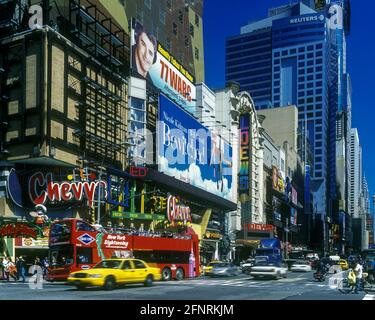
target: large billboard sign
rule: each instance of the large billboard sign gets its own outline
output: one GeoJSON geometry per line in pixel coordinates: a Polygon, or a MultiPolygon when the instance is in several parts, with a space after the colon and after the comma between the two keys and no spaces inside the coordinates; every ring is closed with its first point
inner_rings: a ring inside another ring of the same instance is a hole
{"type": "Polygon", "coordinates": [[[146,80],[148,84],[151,84],[179,105],[185,108],[190,108],[196,105],[196,96],[195,79],[183,66],[180,62],[161,45],[154,36],[147,31],[142,25],[133,20],[132,39],[132,69],[134,74],[146,80]]]}
{"type": "Polygon", "coordinates": [[[216,132],[210,131],[196,120],[189,114],[181,109],[174,103],[163,95],[159,95],[159,104],[158,145],[158,170],[179,180],[202,189],[231,201],[233,200],[232,172],[232,147],[216,132]]]}

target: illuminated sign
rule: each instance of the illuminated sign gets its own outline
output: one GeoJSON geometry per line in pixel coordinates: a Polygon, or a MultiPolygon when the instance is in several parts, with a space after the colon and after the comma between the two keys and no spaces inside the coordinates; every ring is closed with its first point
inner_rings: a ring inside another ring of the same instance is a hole
{"type": "Polygon", "coordinates": [[[9,224],[2,225],[0,228],[0,236],[5,237],[5,236],[13,238],[21,237],[20,236],[33,238],[36,239],[38,235],[38,231],[34,228],[25,223],[7,223],[9,224]]]}
{"type": "Polygon", "coordinates": [[[144,167],[139,167],[131,166],[129,171],[131,176],[136,177],[145,177],[147,175],[148,169],[144,167]]]}
{"type": "Polygon", "coordinates": [[[95,196],[95,192],[99,185],[102,185],[105,192],[105,198],[107,198],[107,184],[105,181],[79,182],[53,182],[52,173],[47,173],[45,176],[42,172],[38,172],[30,177],[28,187],[29,197],[34,204],[43,204],[48,200],[52,202],[56,202],[76,200],[80,201],[84,198],[88,200],[88,205],[92,207],[93,200],[95,196]]]}
{"type": "Polygon", "coordinates": [[[290,24],[295,24],[307,22],[322,21],[324,20],[324,15],[317,15],[313,16],[305,16],[291,19],[290,22],[290,24]]]}
{"type": "Polygon", "coordinates": [[[187,221],[192,222],[191,218],[190,207],[180,204],[180,200],[178,199],[174,196],[169,196],[167,200],[167,216],[169,221],[173,223],[175,221],[187,221]]]}
{"type": "Polygon", "coordinates": [[[217,232],[207,232],[204,234],[204,238],[209,239],[214,239],[218,240],[222,238],[222,234],[221,234],[217,232]]]}
{"type": "Polygon", "coordinates": [[[249,179],[250,165],[250,158],[251,154],[250,147],[250,114],[245,114],[240,116],[240,158],[239,181],[238,191],[240,199],[244,196],[248,197],[249,193],[250,185],[249,179]]]}
{"type": "Polygon", "coordinates": [[[244,230],[251,231],[273,231],[274,229],[274,225],[264,224],[248,223],[243,225],[244,230]]]}

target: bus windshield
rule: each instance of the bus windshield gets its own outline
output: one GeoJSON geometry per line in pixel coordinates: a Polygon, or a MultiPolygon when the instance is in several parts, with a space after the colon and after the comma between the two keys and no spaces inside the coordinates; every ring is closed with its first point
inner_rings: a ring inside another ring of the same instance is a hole
{"type": "Polygon", "coordinates": [[[58,246],[54,246],[50,247],[49,255],[49,259],[51,262],[52,266],[56,267],[60,267],[68,265],[72,265],[74,262],[74,254],[73,245],[62,245],[58,246]]]}

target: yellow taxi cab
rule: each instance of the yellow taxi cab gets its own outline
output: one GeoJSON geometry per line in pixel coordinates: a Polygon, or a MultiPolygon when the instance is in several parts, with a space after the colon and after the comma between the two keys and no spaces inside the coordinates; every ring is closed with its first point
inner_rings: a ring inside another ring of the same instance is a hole
{"type": "Polygon", "coordinates": [[[159,268],[149,267],[146,262],[138,259],[127,258],[125,259],[107,259],[100,262],[91,269],[74,272],[70,274],[67,280],[69,284],[75,285],[78,289],[82,289],[88,286],[100,286],[107,290],[112,290],[118,285],[132,283],[144,283],[145,286],[151,286],[153,282],[161,280],[161,273],[159,268]]]}
{"type": "Polygon", "coordinates": [[[219,264],[223,262],[218,260],[214,260],[210,262],[207,266],[203,268],[204,270],[204,275],[209,275],[212,271],[213,267],[218,264],[219,264]]]}
{"type": "Polygon", "coordinates": [[[342,259],[341,258],[338,262],[338,264],[341,268],[343,270],[347,270],[349,269],[349,265],[347,261],[348,260],[342,259]]]}

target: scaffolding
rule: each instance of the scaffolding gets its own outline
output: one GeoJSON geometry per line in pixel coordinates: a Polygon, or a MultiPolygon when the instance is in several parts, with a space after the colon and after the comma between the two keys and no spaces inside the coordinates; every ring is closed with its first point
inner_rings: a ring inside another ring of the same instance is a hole
{"type": "Polygon", "coordinates": [[[67,36],[101,62],[113,67],[114,70],[126,74],[129,70],[129,65],[130,53],[129,49],[130,37],[126,32],[109,18],[95,5],[88,0],[69,0],[69,14],[66,22],[65,18],[60,20],[62,29],[67,33],[67,36]]]}

